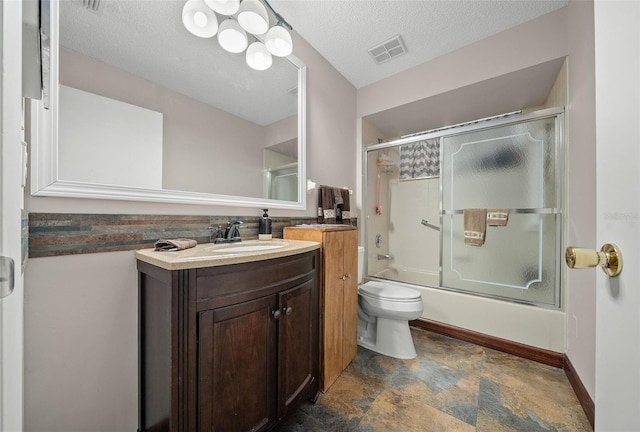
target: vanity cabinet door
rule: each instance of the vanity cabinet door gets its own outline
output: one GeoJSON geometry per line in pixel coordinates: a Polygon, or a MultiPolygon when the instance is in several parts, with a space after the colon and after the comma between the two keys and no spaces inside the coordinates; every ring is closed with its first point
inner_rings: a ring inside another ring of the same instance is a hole
{"type": "Polygon", "coordinates": [[[324,247],[323,251],[325,284],[324,289],[324,360],[325,364],[323,389],[327,390],[330,386],[355,357],[357,352],[357,307],[358,303],[357,284],[357,230],[343,230],[324,233],[324,247]]]}
{"type": "Polygon", "coordinates": [[[320,388],[325,392],[355,357],[357,352],[357,307],[358,303],[357,282],[357,254],[358,232],[356,228],[334,227],[328,225],[323,227],[285,227],[284,232],[284,239],[292,239],[316,241],[321,243],[322,267],[319,299],[320,305],[320,365],[321,377],[320,388]]]}
{"type": "Polygon", "coordinates": [[[343,310],[342,367],[343,371],[357,355],[357,330],[358,318],[357,314],[358,302],[358,251],[358,238],[356,230],[352,230],[343,232],[343,270],[345,277],[343,284],[343,310]]]}
{"type": "Polygon", "coordinates": [[[324,339],[324,371],[323,390],[327,390],[342,372],[343,368],[343,344],[344,322],[343,315],[344,301],[343,297],[344,267],[343,259],[344,241],[344,233],[340,231],[334,232],[325,232],[323,237],[324,303],[323,331],[324,339]]]}
{"type": "Polygon", "coordinates": [[[198,431],[202,432],[239,431],[261,431],[269,429],[277,420],[276,405],[277,343],[276,339],[278,322],[273,313],[278,309],[278,295],[272,295],[259,299],[221,308],[199,312],[198,318],[198,431]]]}
{"type": "Polygon", "coordinates": [[[279,293],[279,302],[281,314],[279,321],[278,347],[279,355],[279,390],[278,401],[280,418],[286,416],[291,408],[296,406],[301,398],[309,396],[309,388],[316,379],[316,375],[318,360],[318,348],[316,335],[318,330],[317,323],[317,292],[314,278],[288,290],[279,293]]]}

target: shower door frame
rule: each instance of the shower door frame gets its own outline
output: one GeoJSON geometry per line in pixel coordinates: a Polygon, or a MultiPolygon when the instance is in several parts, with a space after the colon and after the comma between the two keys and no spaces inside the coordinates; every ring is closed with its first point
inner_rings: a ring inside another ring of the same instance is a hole
{"type": "MultiPolygon", "coordinates": [[[[362,161],[363,185],[363,206],[365,210],[364,237],[367,250],[369,241],[369,224],[368,220],[371,203],[369,192],[369,173],[367,168],[369,164],[369,152],[393,148],[423,140],[432,139],[440,139],[440,155],[443,153],[443,142],[445,137],[491,129],[503,126],[554,117],[556,118],[556,144],[554,148],[554,154],[555,190],[557,207],[553,210],[559,219],[556,223],[556,247],[557,257],[561,257],[565,246],[564,227],[565,161],[565,108],[547,108],[523,114],[505,114],[488,120],[482,119],[460,126],[452,126],[436,129],[430,132],[412,134],[390,141],[369,146],[363,148],[362,161]]],[[[444,287],[442,283],[443,247],[444,236],[442,230],[444,214],[443,207],[443,194],[442,179],[439,183],[439,215],[440,219],[439,252],[439,287],[424,286],[430,288],[521,304],[562,311],[564,290],[565,270],[561,263],[556,263],[555,282],[554,304],[544,303],[482,293],[449,287],[444,287]]],[[[369,262],[369,251],[366,250],[363,270],[363,278],[371,280],[386,280],[368,274],[369,262]]],[[[537,213],[526,209],[520,209],[516,212],[529,213],[537,213]]],[[[440,178],[442,173],[443,160],[440,156],[440,178]]]]}

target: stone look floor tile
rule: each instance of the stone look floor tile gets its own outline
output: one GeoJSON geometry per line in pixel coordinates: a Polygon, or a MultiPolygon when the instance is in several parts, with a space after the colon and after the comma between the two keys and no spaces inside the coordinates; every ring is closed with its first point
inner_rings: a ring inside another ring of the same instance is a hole
{"type": "Polygon", "coordinates": [[[390,358],[359,347],[357,356],[326,393],[322,394],[316,404],[306,403],[279,430],[287,432],[399,432],[476,431],[480,432],[593,431],[563,371],[559,369],[419,329],[411,328],[418,358],[407,360],[390,358]]]}
{"type": "Polygon", "coordinates": [[[479,379],[477,374],[471,374],[465,371],[451,368],[444,364],[425,358],[419,358],[399,368],[391,378],[390,386],[407,396],[447,413],[471,425],[476,425],[477,404],[479,389],[479,379]]]}
{"type": "Polygon", "coordinates": [[[435,333],[428,332],[423,330],[412,328],[412,334],[419,358],[425,357],[446,365],[452,368],[459,369],[479,374],[483,359],[483,347],[435,333]]]}
{"type": "Polygon", "coordinates": [[[405,394],[394,389],[389,389],[381,394],[376,400],[362,421],[358,431],[364,431],[369,430],[377,432],[437,431],[475,431],[474,427],[422,402],[418,399],[405,394]]]}
{"type": "MultiPolygon", "coordinates": [[[[591,427],[564,372],[560,369],[515,357],[503,353],[487,350],[483,367],[481,390],[488,389],[489,383],[496,386],[505,407],[509,409],[512,413],[522,418],[531,418],[539,424],[544,424],[549,429],[544,430],[590,431],[591,427]]],[[[488,413],[483,408],[483,402],[491,400],[490,396],[481,394],[480,401],[481,418],[488,413]]]]}

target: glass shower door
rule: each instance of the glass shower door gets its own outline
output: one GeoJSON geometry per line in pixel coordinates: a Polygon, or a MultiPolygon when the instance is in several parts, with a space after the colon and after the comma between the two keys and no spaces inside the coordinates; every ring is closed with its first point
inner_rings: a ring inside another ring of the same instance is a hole
{"type": "Polygon", "coordinates": [[[442,147],[442,287],[484,295],[549,306],[559,306],[559,272],[556,267],[557,255],[560,245],[561,203],[558,147],[561,115],[443,137],[442,147]],[[465,240],[465,231],[474,231],[475,227],[465,226],[464,212],[478,214],[477,209],[481,212],[495,210],[504,211],[509,215],[505,226],[485,226],[484,244],[479,246],[465,240]]]}

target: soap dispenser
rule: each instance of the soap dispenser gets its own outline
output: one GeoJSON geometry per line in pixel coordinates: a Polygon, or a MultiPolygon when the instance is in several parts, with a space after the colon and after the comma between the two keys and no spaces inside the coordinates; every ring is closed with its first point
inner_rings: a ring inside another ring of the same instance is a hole
{"type": "Polygon", "coordinates": [[[271,219],[268,215],[268,209],[263,209],[264,213],[259,222],[259,232],[258,236],[259,240],[272,240],[272,223],[271,219]]]}

